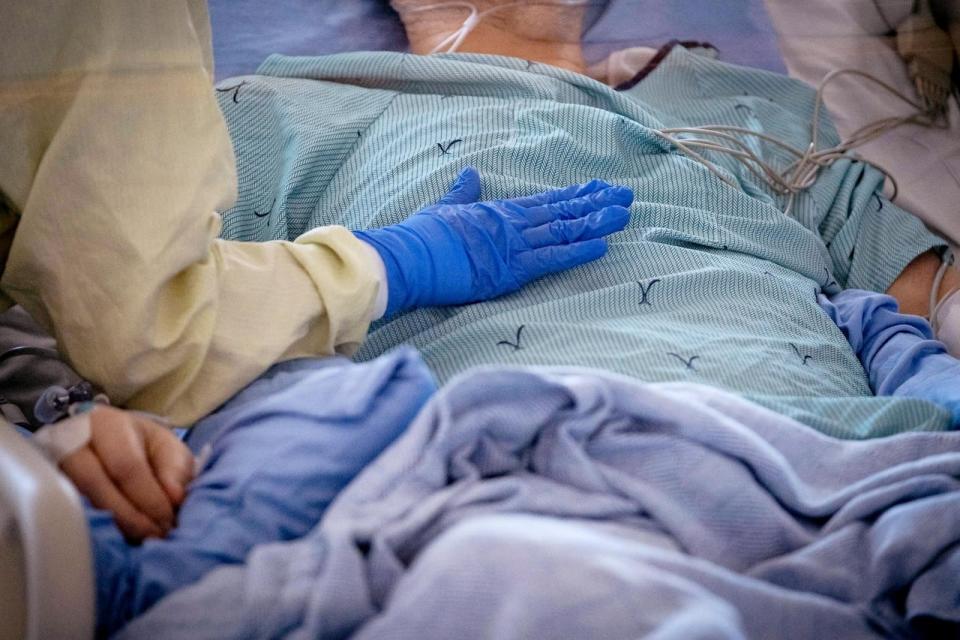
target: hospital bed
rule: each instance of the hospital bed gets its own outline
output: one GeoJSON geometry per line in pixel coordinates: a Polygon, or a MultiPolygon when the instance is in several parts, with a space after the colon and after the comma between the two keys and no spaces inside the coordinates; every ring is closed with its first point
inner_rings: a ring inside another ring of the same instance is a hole
{"type": "MultiPolygon", "coordinates": [[[[615,0],[598,4],[590,16],[584,49],[589,62],[598,61],[613,51],[632,46],[658,47],[673,38],[712,44],[721,60],[791,75],[814,84],[835,67],[857,67],[880,76],[904,91],[913,91],[902,62],[890,44],[885,20],[893,21],[910,2],[838,0],[729,0],[722,11],[702,0],[615,0]]],[[[93,627],[93,580],[84,519],[75,490],[11,428],[0,429],[0,602],[4,602],[0,638],[90,637],[93,627]]],[[[402,28],[385,1],[317,2],[297,0],[263,3],[252,0],[210,0],[218,80],[251,72],[271,53],[313,55],[354,50],[404,50],[406,43],[402,28]]],[[[899,202],[956,243],[960,240],[960,114],[955,100],[950,105],[951,129],[947,132],[908,127],[869,146],[863,154],[897,175],[901,190],[899,202]]],[[[852,79],[825,97],[842,133],[896,109],[895,103],[852,79]]]]}

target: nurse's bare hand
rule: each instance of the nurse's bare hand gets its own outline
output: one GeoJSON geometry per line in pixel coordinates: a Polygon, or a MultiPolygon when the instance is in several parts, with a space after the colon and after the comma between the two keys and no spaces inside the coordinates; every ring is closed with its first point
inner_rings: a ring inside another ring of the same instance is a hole
{"type": "Polygon", "coordinates": [[[188,448],[166,427],[140,414],[100,405],[90,412],[90,440],[85,446],[60,460],[61,469],[94,506],[111,512],[117,525],[128,539],[138,542],[148,537],[163,537],[175,524],[176,511],[185,496],[187,483],[192,479],[194,459],[188,448]]]}

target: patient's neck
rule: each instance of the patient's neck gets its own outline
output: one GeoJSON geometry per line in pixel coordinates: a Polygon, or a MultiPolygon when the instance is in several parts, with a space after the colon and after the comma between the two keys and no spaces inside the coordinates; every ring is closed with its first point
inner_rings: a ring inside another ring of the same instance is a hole
{"type": "MultiPolygon", "coordinates": [[[[511,56],[565,68],[580,73],[586,72],[580,40],[585,7],[518,3],[513,0],[471,0],[480,13],[498,6],[504,7],[484,17],[462,42],[456,51],[511,56]]],[[[468,8],[460,5],[416,10],[420,7],[430,7],[439,4],[436,0],[393,0],[392,5],[399,13],[406,29],[412,52],[419,54],[428,54],[451,34],[459,29],[470,12],[468,8]]]]}

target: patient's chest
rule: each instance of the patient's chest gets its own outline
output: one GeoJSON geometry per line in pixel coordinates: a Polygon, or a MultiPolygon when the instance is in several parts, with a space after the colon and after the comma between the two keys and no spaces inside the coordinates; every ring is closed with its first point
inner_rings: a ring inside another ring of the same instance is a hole
{"type": "Polygon", "coordinates": [[[455,308],[424,310],[377,325],[360,354],[366,359],[402,342],[419,347],[442,380],[471,366],[495,363],[593,366],[653,381],[688,380],[713,383],[735,391],[777,395],[846,396],[871,394],[861,366],[841,333],[819,309],[814,296],[829,273],[827,254],[817,236],[761,201],[723,185],[699,165],[664,149],[643,127],[611,112],[571,105],[402,94],[363,134],[353,152],[315,205],[318,225],[326,211],[336,211],[348,227],[382,226],[397,222],[442,195],[461,166],[476,165],[484,181],[483,199],[523,195],[597,177],[633,188],[636,198],[629,229],[611,238],[609,256],[593,264],[542,280],[516,294],[495,301],[455,308]]]}

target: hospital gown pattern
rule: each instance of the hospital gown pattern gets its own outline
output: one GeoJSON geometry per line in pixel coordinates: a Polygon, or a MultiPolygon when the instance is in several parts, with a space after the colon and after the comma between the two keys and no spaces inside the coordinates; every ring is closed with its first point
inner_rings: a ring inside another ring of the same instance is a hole
{"type": "MultiPolygon", "coordinates": [[[[787,204],[742,166],[718,154],[707,155],[740,189],[729,186],[650,129],[711,124],[737,125],[780,138],[802,149],[808,144],[814,93],[809,87],[779,75],[719,63],[676,48],[642,83],[620,93],[579,74],[514,58],[470,55],[419,56],[393,53],[360,53],[308,58],[270,57],[256,75],[223,81],[217,94],[234,142],[240,178],[237,205],[224,213],[223,237],[251,241],[292,239],[318,225],[341,224],[353,229],[391,225],[440,198],[463,165],[477,166],[483,181],[482,199],[514,197],[596,178],[631,187],[637,195],[628,229],[611,237],[609,253],[599,262],[538,281],[514,294],[480,304],[420,310],[374,324],[358,358],[368,360],[403,342],[419,348],[441,382],[472,366],[497,363],[592,366],[645,380],[707,383],[736,392],[830,434],[845,437],[879,436],[908,429],[946,429],[948,412],[920,400],[873,398],[863,369],[841,332],[818,307],[816,295],[850,287],[883,291],[916,255],[945,243],[879,193],[881,173],[852,160],[837,162],[783,214],[787,204]]],[[[779,167],[793,160],[775,146],[747,136],[754,152],[779,167]]],[[[822,146],[836,144],[837,135],[826,117],[820,122],[822,146]]]]}

